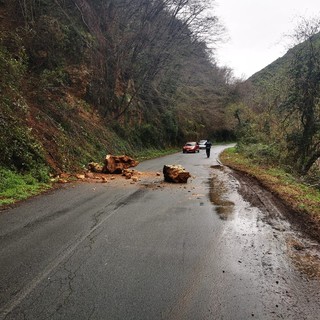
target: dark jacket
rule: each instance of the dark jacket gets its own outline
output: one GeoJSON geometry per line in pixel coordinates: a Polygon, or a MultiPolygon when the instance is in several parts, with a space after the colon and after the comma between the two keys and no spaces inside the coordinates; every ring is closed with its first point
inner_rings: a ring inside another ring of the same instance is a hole
{"type": "Polygon", "coordinates": [[[204,144],[206,145],[206,149],[210,149],[212,145],[213,144],[209,141],[208,141],[204,144]]]}

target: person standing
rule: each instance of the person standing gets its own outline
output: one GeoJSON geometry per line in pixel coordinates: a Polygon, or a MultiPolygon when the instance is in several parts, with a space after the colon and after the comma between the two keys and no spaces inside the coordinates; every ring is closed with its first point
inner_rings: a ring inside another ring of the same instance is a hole
{"type": "Polygon", "coordinates": [[[210,152],[212,144],[209,140],[205,143],[206,149],[207,158],[211,157],[210,156],[210,152]]]}

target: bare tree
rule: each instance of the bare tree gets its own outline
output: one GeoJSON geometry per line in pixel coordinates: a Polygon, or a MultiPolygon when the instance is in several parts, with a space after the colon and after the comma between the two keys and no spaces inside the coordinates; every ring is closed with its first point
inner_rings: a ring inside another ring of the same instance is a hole
{"type": "Polygon", "coordinates": [[[140,94],[151,86],[156,77],[163,76],[163,70],[179,67],[178,58],[183,59],[188,47],[194,50],[195,46],[191,46],[192,43],[203,42],[202,39],[210,32],[215,36],[221,34],[221,28],[216,17],[208,13],[208,2],[201,0],[162,0],[158,1],[146,0],[124,0],[118,1],[109,0],[105,1],[96,1],[99,12],[100,25],[106,37],[106,65],[104,81],[108,89],[109,95],[106,100],[110,103],[105,108],[105,116],[112,115],[117,119],[123,116],[136,101],[140,94]]]}
{"type": "Polygon", "coordinates": [[[289,143],[289,148],[292,148],[294,158],[297,162],[296,167],[301,174],[306,174],[314,163],[320,156],[320,33],[320,18],[315,18],[310,20],[304,19],[300,22],[293,35],[295,47],[291,51],[291,63],[288,71],[289,85],[289,94],[284,104],[286,112],[290,114],[291,124],[293,129],[288,137],[289,143]]]}

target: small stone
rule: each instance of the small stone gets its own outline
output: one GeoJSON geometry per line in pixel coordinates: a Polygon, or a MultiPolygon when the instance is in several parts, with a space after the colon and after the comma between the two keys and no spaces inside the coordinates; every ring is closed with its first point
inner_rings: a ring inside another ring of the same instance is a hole
{"type": "Polygon", "coordinates": [[[94,174],[90,172],[86,172],[88,173],[85,173],[85,177],[88,178],[93,179],[94,178],[94,174]]]}
{"type": "Polygon", "coordinates": [[[92,172],[99,173],[102,171],[102,166],[99,164],[94,162],[90,162],[87,166],[88,170],[92,172]]]}

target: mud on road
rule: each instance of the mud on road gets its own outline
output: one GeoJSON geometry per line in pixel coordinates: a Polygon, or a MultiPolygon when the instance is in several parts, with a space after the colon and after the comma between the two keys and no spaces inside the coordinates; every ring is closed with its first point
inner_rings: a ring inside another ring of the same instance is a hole
{"type": "Polygon", "coordinates": [[[258,180],[242,172],[233,170],[232,174],[241,184],[239,191],[243,197],[264,211],[266,215],[270,215],[271,218],[278,215],[285,217],[297,231],[302,232],[306,236],[320,243],[320,222],[310,215],[303,212],[297,212],[291,208],[275,195],[260,184],[258,180]]]}
{"type": "Polygon", "coordinates": [[[293,211],[282,203],[282,201],[269,191],[262,187],[257,180],[243,173],[234,171],[224,166],[212,166],[212,177],[210,181],[210,198],[222,220],[228,220],[233,219],[236,211],[242,211],[234,207],[240,205],[239,201],[234,199],[235,190],[252,206],[258,208],[260,212],[258,219],[267,224],[272,228],[275,241],[284,240],[286,254],[290,258],[290,262],[295,269],[309,279],[316,279],[320,280],[320,235],[307,218],[301,214],[293,211]]]}
{"type": "Polygon", "coordinates": [[[250,274],[248,286],[253,285],[258,288],[258,295],[262,296],[266,309],[259,316],[266,319],[318,319],[320,308],[320,243],[314,239],[307,237],[302,225],[289,219],[291,212],[272,194],[260,186],[258,182],[240,173],[235,172],[227,167],[218,165],[212,167],[211,177],[209,181],[209,187],[210,198],[221,220],[225,221],[226,227],[225,238],[223,243],[225,260],[231,271],[241,274],[250,274]],[[237,261],[239,265],[232,265],[231,261],[237,261]]]}

